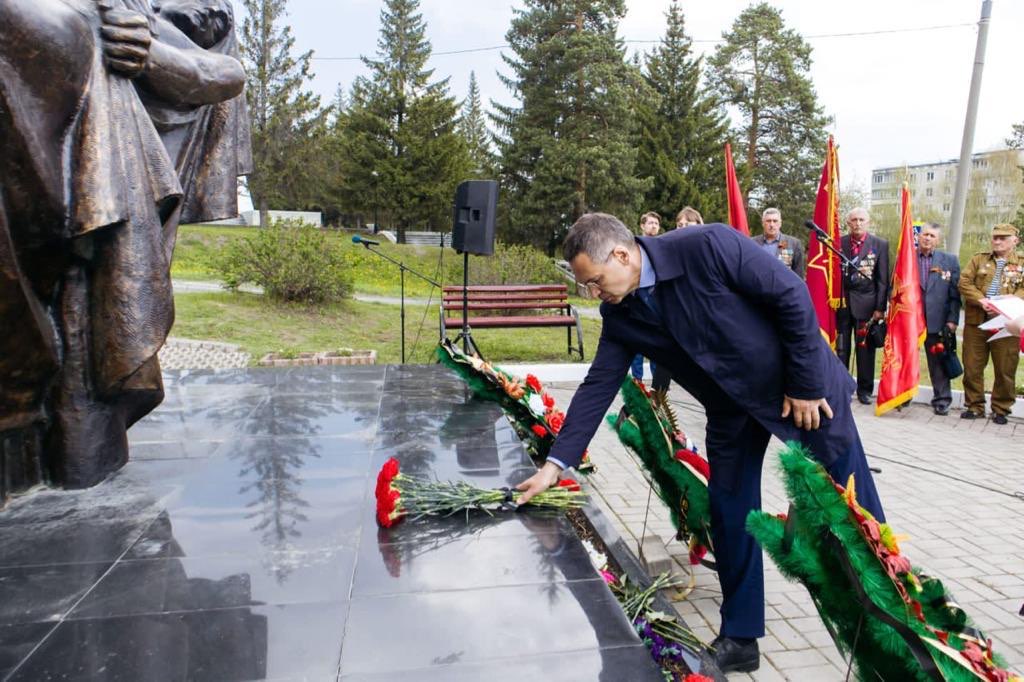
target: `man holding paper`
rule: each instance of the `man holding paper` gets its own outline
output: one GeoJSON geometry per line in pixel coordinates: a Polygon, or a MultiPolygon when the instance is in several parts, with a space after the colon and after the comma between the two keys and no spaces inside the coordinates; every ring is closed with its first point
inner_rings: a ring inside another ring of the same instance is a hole
{"type": "Polygon", "coordinates": [[[993,424],[1006,424],[1015,399],[1015,376],[1019,360],[1019,340],[1009,336],[989,342],[990,332],[980,327],[988,320],[996,317],[1001,313],[989,299],[998,296],[1015,296],[1024,300],[1024,260],[1015,251],[1018,240],[1018,230],[1014,225],[1003,223],[992,227],[991,251],[975,254],[964,268],[960,278],[959,288],[965,303],[965,326],[963,336],[963,350],[965,409],[961,416],[965,420],[985,417],[984,371],[990,354],[993,362],[994,380],[991,401],[993,424]]]}

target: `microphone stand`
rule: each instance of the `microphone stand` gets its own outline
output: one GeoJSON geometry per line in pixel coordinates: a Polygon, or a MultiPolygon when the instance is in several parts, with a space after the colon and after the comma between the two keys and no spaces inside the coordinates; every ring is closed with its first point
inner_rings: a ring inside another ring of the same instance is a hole
{"type": "Polygon", "coordinates": [[[430,284],[434,287],[440,288],[442,286],[430,278],[415,270],[407,266],[401,261],[391,257],[384,253],[373,248],[376,244],[369,241],[360,239],[357,242],[354,236],[353,241],[364,246],[367,250],[384,259],[398,266],[400,270],[400,318],[401,348],[401,361],[404,365],[406,361],[405,342],[405,299],[404,295],[405,279],[405,272],[409,272],[430,284]]]}
{"type": "MultiPolygon", "coordinates": [[[[838,249],[837,249],[831,236],[818,226],[811,220],[806,220],[804,226],[818,237],[819,243],[833,253],[839,258],[841,266],[840,289],[840,306],[845,307],[846,303],[846,276],[867,278],[859,270],[854,262],[838,249]]],[[[845,346],[846,340],[844,335],[840,337],[837,323],[837,351],[844,350],[838,346],[845,346]]],[[[854,348],[850,347],[847,362],[856,356],[854,348]]],[[[851,342],[856,344],[856,330],[852,328],[851,333],[853,337],[851,342]]]]}

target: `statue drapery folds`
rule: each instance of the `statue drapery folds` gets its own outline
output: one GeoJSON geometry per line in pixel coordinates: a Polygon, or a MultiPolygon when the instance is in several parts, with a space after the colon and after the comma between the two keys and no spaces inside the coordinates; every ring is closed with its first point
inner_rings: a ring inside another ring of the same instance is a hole
{"type": "Polygon", "coordinates": [[[156,356],[174,321],[170,266],[178,221],[207,221],[236,215],[236,177],[252,169],[247,117],[230,0],[168,0],[156,11],[144,0],[0,0],[0,169],[0,409],[0,496],[45,480],[72,488],[94,484],[127,460],[126,428],[162,402],[163,388],[156,356]]]}

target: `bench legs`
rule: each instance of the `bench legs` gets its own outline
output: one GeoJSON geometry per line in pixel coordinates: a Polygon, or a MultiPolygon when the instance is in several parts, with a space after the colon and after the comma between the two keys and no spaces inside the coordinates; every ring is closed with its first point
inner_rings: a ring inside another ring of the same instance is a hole
{"type": "Polygon", "coordinates": [[[572,328],[567,327],[568,354],[572,357],[574,350],[578,351],[580,361],[584,361],[584,351],[582,327],[580,317],[575,307],[570,305],[569,310],[575,320],[575,327],[578,343],[577,349],[572,348],[572,328]]]}

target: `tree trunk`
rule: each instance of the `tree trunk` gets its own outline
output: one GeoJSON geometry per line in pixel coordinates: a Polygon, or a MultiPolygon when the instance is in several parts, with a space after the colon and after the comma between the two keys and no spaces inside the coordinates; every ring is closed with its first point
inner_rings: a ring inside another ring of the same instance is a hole
{"type": "Polygon", "coordinates": [[[268,203],[264,195],[259,200],[260,227],[265,228],[269,226],[269,222],[270,220],[268,203]]]}

